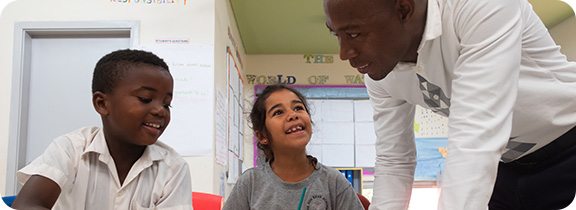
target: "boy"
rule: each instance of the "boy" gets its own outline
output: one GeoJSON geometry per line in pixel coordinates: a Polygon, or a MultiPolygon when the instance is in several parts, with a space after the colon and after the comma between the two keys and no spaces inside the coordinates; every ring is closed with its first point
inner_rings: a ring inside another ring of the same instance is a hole
{"type": "Polygon", "coordinates": [[[172,99],[173,80],[166,63],[154,54],[138,50],[125,49],[112,52],[99,60],[94,71],[92,85],[92,100],[94,108],[101,116],[103,128],[92,127],[80,129],[56,138],[43,154],[17,173],[19,182],[25,183],[12,206],[18,209],[104,209],[191,209],[191,179],[187,164],[173,149],[157,140],[170,122],[170,103],[172,99]]]}

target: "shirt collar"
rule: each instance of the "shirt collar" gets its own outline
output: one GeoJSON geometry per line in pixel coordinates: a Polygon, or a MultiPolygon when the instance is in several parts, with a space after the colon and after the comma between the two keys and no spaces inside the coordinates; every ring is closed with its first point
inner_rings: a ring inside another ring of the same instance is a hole
{"type": "Polygon", "coordinates": [[[435,39],[441,35],[442,33],[442,27],[440,7],[440,2],[437,1],[439,0],[428,0],[427,3],[427,13],[425,29],[422,38],[421,42],[418,48],[418,52],[420,52],[426,42],[435,39]]]}
{"type": "MultiPolygon", "coordinates": [[[[107,144],[105,140],[103,129],[99,129],[94,138],[85,150],[83,156],[91,152],[99,154],[99,160],[105,163],[109,163],[112,159],[112,158],[109,152],[107,144]]],[[[167,156],[168,152],[167,150],[158,145],[158,141],[156,143],[148,146],[140,158],[143,161],[152,163],[150,162],[161,160],[167,156]]]]}

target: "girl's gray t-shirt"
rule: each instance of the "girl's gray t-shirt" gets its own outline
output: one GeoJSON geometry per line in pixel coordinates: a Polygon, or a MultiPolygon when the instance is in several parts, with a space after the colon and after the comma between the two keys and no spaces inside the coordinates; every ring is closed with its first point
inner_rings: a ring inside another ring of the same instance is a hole
{"type": "Polygon", "coordinates": [[[256,168],[249,169],[243,173],[236,183],[224,206],[223,210],[333,210],[360,210],[364,209],[351,185],[344,177],[341,173],[336,170],[317,163],[316,169],[309,177],[302,181],[295,183],[290,183],[282,181],[272,170],[268,163],[256,168]]]}

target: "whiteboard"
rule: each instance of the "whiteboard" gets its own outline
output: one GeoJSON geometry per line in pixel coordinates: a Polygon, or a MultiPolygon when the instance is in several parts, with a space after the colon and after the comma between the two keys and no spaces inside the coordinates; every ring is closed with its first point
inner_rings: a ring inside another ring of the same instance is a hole
{"type": "Polygon", "coordinates": [[[349,122],[353,121],[354,115],[353,108],[353,104],[352,100],[323,100],[321,105],[322,113],[322,120],[330,122],[349,122]]]}
{"type": "Polygon", "coordinates": [[[171,122],[160,139],[160,140],[173,148],[182,156],[203,156],[211,154],[214,140],[214,87],[213,46],[209,45],[148,45],[141,48],[152,52],[165,60],[169,67],[174,80],[174,95],[172,103],[171,116],[171,122]]]}
{"type": "Polygon", "coordinates": [[[352,144],[347,145],[337,144],[323,144],[322,147],[322,156],[323,164],[328,166],[335,167],[348,167],[354,165],[354,145],[352,144]]]}
{"type": "Polygon", "coordinates": [[[354,144],[354,122],[351,121],[347,122],[332,122],[324,121],[317,124],[317,128],[316,133],[321,140],[325,144],[354,144]]]}
{"type": "Polygon", "coordinates": [[[356,144],[365,145],[374,145],[376,141],[377,138],[375,132],[373,122],[356,122],[355,125],[355,134],[356,144]]]}
{"type": "Polygon", "coordinates": [[[372,122],[373,120],[373,109],[370,100],[355,100],[354,103],[354,117],[356,122],[372,122]]]}
{"type": "Polygon", "coordinates": [[[323,161],[322,156],[323,158],[322,151],[322,145],[313,145],[309,144],[308,146],[307,144],[307,154],[312,156],[316,157],[319,162],[323,163],[323,161]]]}
{"type": "Polygon", "coordinates": [[[375,166],[376,154],[375,147],[372,143],[372,145],[356,145],[355,150],[356,148],[355,155],[356,153],[355,160],[355,167],[373,167],[375,166]]]}

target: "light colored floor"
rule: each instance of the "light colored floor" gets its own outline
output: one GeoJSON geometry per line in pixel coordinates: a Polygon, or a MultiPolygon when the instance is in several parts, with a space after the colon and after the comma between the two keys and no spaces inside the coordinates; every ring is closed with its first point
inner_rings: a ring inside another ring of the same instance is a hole
{"type": "Polygon", "coordinates": [[[439,188],[413,188],[412,193],[411,200],[409,206],[409,210],[431,210],[431,207],[435,207],[433,208],[436,209],[438,203],[439,193],[440,193],[439,188]]]}
{"type": "MultiPolygon", "coordinates": [[[[438,202],[439,192],[439,188],[414,188],[412,194],[411,201],[409,205],[409,210],[431,210],[431,207],[435,207],[433,208],[436,209],[438,202]]],[[[573,202],[571,205],[564,209],[565,210],[576,210],[576,202],[573,202]]]]}

